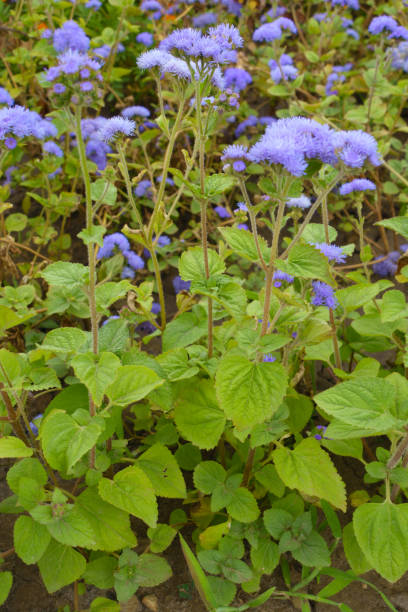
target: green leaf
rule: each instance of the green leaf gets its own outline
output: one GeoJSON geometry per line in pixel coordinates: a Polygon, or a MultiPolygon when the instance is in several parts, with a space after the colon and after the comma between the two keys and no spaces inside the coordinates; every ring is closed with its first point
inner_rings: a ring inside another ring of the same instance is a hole
{"type": "Polygon", "coordinates": [[[346,499],[344,483],[332,463],[329,456],[314,438],[306,438],[295,447],[293,451],[285,447],[278,448],[273,453],[273,457],[278,474],[286,486],[297,489],[307,495],[314,496],[326,500],[336,507],[346,511],[346,499]]]}
{"type": "Polygon", "coordinates": [[[210,199],[227,191],[232,188],[235,183],[234,177],[224,174],[214,174],[205,178],[204,188],[204,192],[207,199],[210,199]]]}
{"type": "Polygon", "coordinates": [[[287,388],[287,375],[281,364],[263,362],[254,364],[243,356],[229,353],[225,355],[219,363],[216,375],[216,391],[219,403],[226,415],[231,420],[238,430],[242,430],[264,421],[272,416],[281,403],[287,388]]]}
{"type": "Polygon", "coordinates": [[[31,457],[33,453],[32,449],[27,447],[19,438],[12,436],[5,436],[0,439],[0,458],[10,458],[31,457]]]}
{"type": "Polygon", "coordinates": [[[181,546],[187,565],[201,599],[205,606],[208,612],[212,612],[217,604],[208,579],[190,548],[187,544],[183,537],[179,534],[181,546]]]}
{"type": "MultiPolygon", "coordinates": [[[[259,509],[255,498],[251,492],[244,488],[240,487],[232,493],[232,499],[226,506],[228,512],[232,518],[243,523],[252,523],[259,517],[259,509]]],[[[247,578],[248,581],[251,578],[247,578]]]]}
{"type": "Polygon", "coordinates": [[[223,412],[218,405],[213,384],[209,380],[201,379],[195,379],[180,385],[174,414],[175,422],[182,436],[186,439],[202,449],[211,449],[216,446],[224,430],[226,420],[223,412]]]}
{"type": "Polygon", "coordinates": [[[269,492],[273,493],[277,497],[282,497],[285,490],[285,486],[278,474],[274,465],[268,464],[264,466],[254,474],[256,480],[269,492]]]}
{"type": "Polygon", "coordinates": [[[396,232],[403,236],[406,239],[408,239],[408,217],[404,216],[397,216],[392,218],[383,220],[375,223],[376,225],[380,225],[396,232]]]}
{"type": "Polygon", "coordinates": [[[405,296],[401,291],[395,290],[390,290],[385,293],[381,302],[381,320],[384,322],[396,321],[408,315],[408,311],[405,296]]]}
{"type": "Polygon", "coordinates": [[[92,602],[90,606],[90,612],[120,612],[121,607],[119,603],[107,598],[103,597],[96,597],[92,602]]]}
{"type": "Polygon", "coordinates": [[[107,389],[115,379],[117,373],[121,363],[119,359],[115,354],[108,352],[103,352],[97,355],[93,353],[90,352],[78,355],[71,361],[76,375],[79,379],[89,390],[94,401],[97,406],[101,405],[105,393],[107,389]]]}
{"type": "Polygon", "coordinates": [[[135,570],[135,579],[140,586],[145,587],[154,587],[164,582],[170,578],[172,574],[172,571],[168,563],[165,559],[153,554],[147,553],[140,555],[135,570]]]}
{"type": "Polygon", "coordinates": [[[199,318],[196,312],[187,312],[182,314],[168,324],[165,329],[162,337],[163,351],[187,346],[195,343],[207,333],[207,321],[204,317],[199,318]]]}
{"type": "Polygon", "coordinates": [[[72,548],[61,544],[52,539],[46,551],[38,564],[43,581],[49,593],[52,593],[56,591],[80,578],[86,567],[86,562],[84,557],[72,548]]]}
{"type": "Polygon", "coordinates": [[[226,579],[232,582],[240,584],[247,581],[251,580],[252,576],[252,572],[250,568],[242,560],[236,559],[231,558],[226,560],[222,563],[222,570],[224,575],[226,579]]]}
{"type": "Polygon", "coordinates": [[[186,489],[184,479],[176,460],[169,449],[162,444],[156,443],[138,458],[137,464],[144,472],[153,486],[156,494],[157,495],[169,498],[186,498],[186,489]]]}
{"type": "Polygon", "coordinates": [[[148,528],[147,533],[148,536],[151,541],[150,546],[150,550],[154,553],[158,553],[162,552],[168,548],[177,534],[177,530],[169,525],[160,523],[154,528],[148,528]]]}
{"type": "Polygon", "coordinates": [[[99,493],[103,500],[141,519],[151,527],[155,527],[157,522],[157,506],[156,497],[151,482],[141,468],[134,466],[130,466],[119,472],[115,475],[113,481],[103,477],[99,482],[98,487],[99,493]]]}
{"type": "Polygon", "coordinates": [[[100,426],[97,422],[91,421],[87,424],[82,426],[77,423],[71,416],[60,410],[54,410],[41,422],[40,433],[44,455],[50,465],[54,468],[67,473],[95,444],[102,430],[100,426]]]}
{"type": "Polygon", "coordinates": [[[226,477],[226,472],[222,466],[214,461],[204,461],[195,468],[194,475],[194,485],[197,489],[206,494],[210,494],[215,490],[217,486],[223,484],[226,477]]]}
{"type": "Polygon", "coordinates": [[[328,414],[345,423],[362,429],[367,426],[371,430],[380,433],[385,433],[397,425],[397,421],[390,412],[395,402],[396,391],[392,384],[381,378],[358,377],[352,380],[346,381],[316,395],[314,399],[318,406],[328,414]]]}
{"type": "Polygon", "coordinates": [[[82,240],[85,245],[92,244],[96,244],[102,247],[103,245],[103,237],[106,232],[106,228],[102,226],[93,225],[88,229],[84,229],[76,235],[82,240]]]}
{"type": "Polygon", "coordinates": [[[65,388],[52,399],[45,412],[45,417],[53,410],[61,410],[69,414],[71,414],[80,409],[85,410],[89,410],[89,395],[85,385],[78,383],[69,386],[65,388]]]}
{"type": "Polygon", "coordinates": [[[106,393],[112,403],[121,406],[125,406],[138,401],[143,398],[154,389],[162,385],[165,382],[153,370],[144,366],[126,365],[118,368],[117,373],[116,380],[106,389],[106,393]]]}
{"type": "Polygon", "coordinates": [[[354,532],[353,523],[349,522],[343,529],[343,546],[346,558],[351,568],[356,575],[363,574],[373,568],[367,560],[362,551],[358,543],[354,532]]]}
{"type": "MultiPolygon", "coordinates": [[[[206,278],[204,262],[203,248],[198,246],[190,248],[181,255],[179,263],[179,270],[181,278],[186,281],[200,281],[206,278]]],[[[212,277],[222,274],[225,269],[225,265],[223,261],[216,251],[210,248],[208,252],[209,276],[212,277]]]]}
{"type": "Polygon", "coordinates": [[[42,557],[50,542],[51,537],[46,527],[36,522],[29,516],[20,516],[14,524],[14,546],[16,554],[20,557],[25,564],[30,564],[37,563],[42,557]]]}
{"type": "Polygon", "coordinates": [[[276,267],[293,276],[308,279],[317,279],[332,285],[333,281],[330,272],[328,260],[320,251],[313,246],[308,244],[301,244],[297,243],[289,253],[287,261],[276,260],[276,267]]]}
{"type": "Polygon", "coordinates": [[[231,582],[220,577],[216,576],[208,576],[208,581],[214,597],[218,607],[215,609],[219,612],[222,610],[222,606],[227,606],[235,599],[237,587],[231,582]]]}
{"type": "MultiPolygon", "coordinates": [[[[47,521],[46,525],[48,530],[52,537],[60,543],[69,546],[79,546],[83,548],[87,548],[96,551],[99,547],[96,541],[94,531],[87,517],[85,517],[78,506],[68,505],[64,505],[60,510],[58,514],[47,521]]],[[[33,509],[31,513],[34,519],[40,519],[37,509],[33,509]]]]}
{"type": "MultiPolygon", "coordinates": [[[[326,242],[326,235],[325,228],[324,224],[314,223],[309,223],[304,229],[302,235],[302,239],[308,243],[322,243],[326,242]]],[[[330,226],[328,227],[329,233],[329,242],[334,242],[337,237],[337,230],[330,226]]]]}
{"type": "Polygon", "coordinates": [[[99,351],[121,352],[125,350],[128,344],[129,338],[129,329],[128,324],[125,320],[119,319],[110,320],[99,329],[99,351]]]}
{"type": "Polygon", "coordinates": [[[7,474],[7,482],[11,490],[15,493],[19,493],[19,487],[20,479],[24,477],[32,479],[38,483],[40,487],[45,485],[49,479],[44,468],[38,459],[34,458],[25,458],[20,461],[16,462],[9,470],[7,474]]]}
{"type": "MultiPolygon", "coordinates": [[[[259,258],[254,238],[252,232],[242,229],[225,227],[223,228],[218,228],[222,236],[234,252],[244,258],[254,262],[258,262],[259,258]]],[[[269,260],[270,254],[270,250],[266,241],[261,235],[258,239],[262,256],[263,256],[264,260],[269,260]]]]}
{"type": "Polygon", "coordinates": [[[288,530],[292,524],[294,520],[293,516],[290,512],[280,508],[273,508],[265,511],[263,518],[265,526],[268,532],[274,539],[278,540],[286,530],[288,530]]]}
{"type": "Polygon", "coordinates": [[[68,289],[79,287],[81,287],[86,284],[88,271],[87,267],[81,264],[77,263],[64,262],[60,261],[49,265],[41,272],[41,276],[45,279],[48,284],[52,286],[62,286],[68,289]]]}
{"type": "Polygon", "coordinates": [[[33,316],[33,314],[29,314],[25,316],[18,316],[12,309],[7,307],[3,305],[0,305],[0,333],[2,333],[6,330],[15,326],[19,325],[29,319],[33,316]]]}
{"type": "Polygon", "coordinates": [[[370,283],[359,283],[336,291],[336,296],[340,304],[347,312],[351,312],[372,301],[377,295],[379,293],[392,284],[387,281],[377,281],[379,282],[368,284],[370,283]]]}
{"type": "Polygon", "coordinates": [[[114,506],[101,498],[96,490],[92,488],[86,488],[76,499],[76,505],[78,510],[83,517],[87,519],[93,530],[95,540],[99,549],[109,552],[128,547],[136,546],[137,542],[134,534],[131,529],[129,515],[127,512],[114,506]]]}
{"type": "Polygon", "coordinates": [[[0,574],[0,605],[2,605],[6,600],[8,596],[12,586],[13,580],[13,574],[9,571],[2,571],[0,574]]]}
{"type": "Polygon", "coordinates": [[[292,556],[301,564],[308,567],[324,567],[330,565],[330,554],[326,543],[322,536],[315,531],[311,531],[301,543],[299,547],[291,551],[292,556]]]}
{"type": "Polygon", "coordinates": [[[183,348],[179,348],[162,353],[156,358],[156,362],[160,365],[165,374],[167,379],[171,381],[184,380],[196,375],[199,371],[199,368],[191,365],[188,355],[187,350],[183,348]]]}
{"type": "Polygon", "coordinates": [[[255,570],[263,574],[271,574],[277,566],[279,562],[280,554],[279,549],[277,544],[269,539],[266,538],[260,541],[258,547],[251,547],[250,557],[255,570]]]}
{"type": "Polygon", "coordinates": [[[97,286],[95,290],[96,310],[101,313],[108,313],[109,306],[118,300],[124,297],[133,286],[126,280],[122,280],[117,282],[109,281],[97,286]]]}
{"type": "Polygon", "coordinates": [[[118,562],[116,558],[108,555],[103,555],[89,562],[88,562],[86,570],[83,576],[83,578],[86,583],[91,584],[101,589],[109,589],[114,587],[114,573],[117,568],[118,562]]]}
{"type": "Polygon", "coordinates": [[[117,191],[116,187],[105,179],[102,178],[97,180],[91,184],[91,194],[92,200],[101,204],[105,204],[111,206],[115,204],[117,196],[117,191]]]}
{"type": "Polygon", "coordinates": [[[388,501],[382,503],[368,503],[360,506],[355,510],[353,518],[353,525],[357,541],[368,561],[379,574],[391,583],[396,582],[408,569],[408,503],[396,505],[388,501]]]}

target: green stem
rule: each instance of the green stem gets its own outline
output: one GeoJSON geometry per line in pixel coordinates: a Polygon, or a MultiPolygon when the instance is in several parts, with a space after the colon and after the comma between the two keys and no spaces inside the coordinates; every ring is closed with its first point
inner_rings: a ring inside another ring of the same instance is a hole
{"type": "Polygon", "coordinates": [[[268,329],[270,305],[271,300],[273,276],[274,272],[275,264],[278,254],[278,250],[281,227],[285,206],[285,200],[279,200],[278,209],[274,226],[270,258],[270,261],[266,273],[266,280],[264,302],[263,320],[262,321],[261,336],[265,335],[268,329]]]}
{"type": "Polygon", "coordinates": [[[263,257],[260,247],[256,221],[256,216],[253,211],[252,207],[246,187],[246,186],[242,178],[240,176],[239,181],[240,188],[248,211],[248,215],[250,219],[252,231],[259,259],[261,263],[261,267],[267,272],[267,265],[263,257]]]}
{"type": "Polygon", "coordinates": [[[166,324],[166,309],[164,295],[163,285],[158,261],[154,245],[149,249],[151,254],[153,264],[159,297],[159,301],[161,309],[161,331],[165,330],[166,324]]]}
{"type": "MultiPolygon", "coordinates": [[[[209,279],[208,244],[207,233],[208,235],[207,224],[207,202],[204,195],[205,191],[205,162],[204,137],[202,121],[201,96],[200,84],[197,80],[196,85],[196,98],[197,120],[197,133],[199,153],[200,190],[202,195],[200,202],[201,224],[201,231],[204,265],[205,275],[206,279],[209,279]]],[[[213,330],[212,299],[208,296],[208,357],[211,358],[213,351],[213,330]]]]}
{"type": "Polygon", "coordinates": [[[140,212],[133,195],[132,187],[127,164],[124,152],[123,144],[118,144],[117,148],[118,150],[120,161],[119,167],[125,182],[128,198],[140,228],[143,232],[143,221],[140,212]]]}
{"type": "Polygon", "coordinates": [[[172,155],[176,139],[178,135],[179,127],[183,117],[184,103],[184,97],[180,103],[180,104],[173,127],[171,131],[169,141],[167,146],[163,163],[162,177],[157,196],[154,209],[150,219],[147,231],[147,235],[150,241],[151,240],[153,233],[155,221],[162,202],[166,184],[166,181],[170,165],[172,155]]]}
{"type": "MultiPolygon", "coordinates": [[[[341,358],[339,348],[337,335],[337,331],[334,318],[334,313],[332,308],[329,308],[329,316],[333,346],[334,353],[336,366],[340,370],[342,367],[341,358]]],[[[327,194],[322,200],[322,218],[324,227],[325,237],[326,244],[330,244],[329,229],[328,210],[327,205],[327,194]]]]}

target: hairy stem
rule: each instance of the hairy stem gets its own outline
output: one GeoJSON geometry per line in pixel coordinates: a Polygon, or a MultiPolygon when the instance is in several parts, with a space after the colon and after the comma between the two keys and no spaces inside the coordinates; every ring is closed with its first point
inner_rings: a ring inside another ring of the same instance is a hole
{"type": "Polygon", "coordinates": [[[246,186],[242,178],[240,176],[239,181],[240,188],[248,211],[248,215],[250,219],[251,223],[252,232],[253,234],[257,252],[261,263],[261,267],[266,271],[268,267],[264,259],[260,248],[258,231],[257,230],[256,217],[253,211],[249,196],[247,191],[246,186]]]}
{"type": "Polygon", "coordinates": [[[261,332],[261,336],[265,335],[268,329],[270,305],[271,299],[273,277],[275,265],[275,262],[278,256],[278,250],[281,227],[285,206],[285,202],[283,199],[279,201],[277,214],[276,216],[274,228],[271,248],[270,261],[266,273],[266,279],[263,316],[261,332]]]}

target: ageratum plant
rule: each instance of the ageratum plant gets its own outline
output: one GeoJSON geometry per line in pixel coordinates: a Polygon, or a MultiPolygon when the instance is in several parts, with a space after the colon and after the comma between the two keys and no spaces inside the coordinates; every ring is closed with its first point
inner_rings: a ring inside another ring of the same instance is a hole
{"type": "Polygon", "coordinates": [[[407,305],[407,158],[404,147],[408,29],[402,1],[381,5],[353,0],[270,4],[229,0],[204,3],[114,0],[73,3],[32,2],[1,5],[0,10],[6,41],[1,50],[0,127],[0,250],[2,259],[0,297],[0,457],[6,460],[7,473],[0,513],[15,515],[11,545],[1,553],[0,602],[13,607],[20,580],[8,564],[15,555],[27,565],[36,565],[49,594],[73,586],[65,610],[118,610],[140,597],[147,608],[158,603],[144,597],[171,577],[176,555],[183,555],[196,589],[188,606],[219,612],[273,606],[275,600],[301,601],[305,611],[315,602],[352,611],[345,587],[356,581],[368,587],[393,611],[393,601],[378,587],[378,576],[392,585],[408,571],[407,305]]]}

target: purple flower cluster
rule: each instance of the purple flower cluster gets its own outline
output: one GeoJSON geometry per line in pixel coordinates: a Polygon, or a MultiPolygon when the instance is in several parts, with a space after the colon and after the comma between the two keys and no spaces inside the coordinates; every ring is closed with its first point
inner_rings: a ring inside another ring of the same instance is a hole
{"type": "Polygon", "coordinates": [[[43,144],[43,152],[61,158],[65,155],[64,154],[61,148],[55,142],[51,141],[48,141],[43,144]]]}
{"type": "Polygon", "coordinates": [[[214,210],[221,219],[224,219],[231,218],[231,214],[229,212],[225,207],[219,205],[214,207],[214,210]]]}
{"type": "Polygon", "coordinates": [[[160,50],[168,52],[177,52],[183,58],[207,59],[212,62],[218,64],[222,64],[231,61],[231,52],[234,48],[240,48],[244,44],[237,28],[229,24],[224,23],[209,29],[205,36],[200,30],[192,28],[185,28],[174,31],[160,43],[160,50]]]}
{"type": "Polygon", "coordinates": [[[145,45],[143,46],[149,47],[153,45],[154,40],[153,35],[149,32],[140,32],[136,37],[136,41],[139,43],[145,45]]]}
{"type": "Polygon", "coordinates": [[[180,276],[176,276],[172,281],[173,287],[176,294],[180,293],[182,291],[189,291],[191,285],[191,281],[186,281],[182,280],[180,276]]]}
{"type": "Polygon", "coordinates": [[[14,105],[14,100],[6,89],[2,87],[0,87],[0,104],[4,104],[10,106],[14,105]]]}
{"type": "Polygon", "coordinates": [[[276,270],[273,275],[274,285],[274,286],[278,288],[281,287],[283,282],[289,283],[293,283],[294,279],[294,277],[282,271],[278,270],[276,270]]]}
{"type": "Polygon", "coordinates": [[[134,194],[138,197],[146,197],[150,198],[152,197],[152,193],[150,189],[151,187],[151,181],[148,179],[142,179],[137,185],[134,189],[134,194]]]}
{"type": "Polygon", "coordinates": [[[69,49],[84,53],[88,51],[90,44],[90,40],[80,26],[75,21],[68,21],[63,24],[63,26],[55,31],[53,37],[53,44],[55,49],[59,54],[69,49]]]}
{"type": "Polygon", "coordinates": [[[271,77],[274,83],[278,84],[282,79],[286,81],[289,80],[293,80],[297,77],[298,73],[297,68],[293,64],[293,59],[288,55],[284,53],[278,60],[270,59],[269,64],[271,77]]]}
{"type": "Polygon", "coordinates": [[[277,120],[272,117],[266,116],[258,118],[254,115],[252,115],[246,119],[239,124],[235,131],[235,135],[238,139],[248,128],[260,126],[267,126],[277,120]]]}
{"type": "Polygon", "coordinates": [[[94,99],[97,99],[103,94],[98,90],[97,83],[103,79],[100,73],[101,64],[87,54],[71,49],[69,49],[57,57],[58,64],[49,68],[45,75],[47,80],[53,84],[53,91],[56,95],[61,96],[61,102],[65,103],[69,100],[74,103],[78,104],[82,101],[90,105],[94,99]]]}
{"type": "Polygon", "coordinates": [[[396,47],[391,50],[391,55],[392,59],[391,63],[392,67],[399,70],[403,70],[404,72],[408,73],[408,42],[402,42],[396,47]]]}
{"type": "Polygon", "coordinates": [[[327,0],[331,2],[332,6],[340,5],[340,6],[344,7],[348,7],[352,9],[357,10],[359,9],[359,0],[327,0]]]}
{"type": "MultiPolygon", "coordinates": [[[[245,163],[248,159],[248,150],[246,146],[240,145],[230,145],[225,148],[221,157],[221,160],[224,161],[232,162],[232,166],[233,170],[237,172],[243,172],[246,168],[246,163],[245,163]]],[[[223,169],[225,170],[230,167],[230,164],[226,164],[223,169]]]]}
{"type": "Polygon", "coordinates": [[[307,209],[311,206],[311,202],[309,198],[305,195],[301,195],[301,196],[293,198],[289,198],[286,202],[286,206],[303,209],[307,209]]]}
{"type": "Polygon", "coordinates": [[[333,95],[337,95],[338,91],[335,89],[333,89],[333,84],[336,82],[345,82],[345,76],[343,73],[350,71],[352,67],[351,62],[343,66],[333,66],[332,71],[328,77],[326,84],[325,92],[327,96],[333,95]]]}
{"type": "Polygon", "coordinates": [[[235,92],[240,92],[245,89],[248,85],[252,83],[252,78],[250,74],[245,70],[240,68],[230,67],[226,69],[224,74],[225,84],[227,88],[231,88],[235,92]]]}
{"type": "Polygon", "coordinates": [[[18,105],[10,107],[5,107],[0,109],[0,141],[3,140],[5,145],[8,149],[14,149],[17,143],[16,140],[31,135],[41,140],[57,136],[57,129],[51,121],[43,118],[37,113],[18,105]]]}
{"type": "Polygon", "coordinates": [[[331,261],[338,263],[344,263],[346,258],[346,254],[342,251],[341,247],[332,244],[322,243],[312,243],[315,248],[317,249],[331,261]]]}
{"type": "MultiPolygon", "coordinates": [[[[113,256],[115,247],[118,248],[126,259],[130,268],[136,270],[144,268],[144,262],[142,258],[131,250],[129,240],[121,233],[118,232],[105,236],[103,242],[103,246],[98,250],[97,259],[109,258],[113,256]]],[[[126,276],[129,272],[126,265],[125,268],[125,277],[129,278],[134,276],[126,276]]]]}
{"type": "Polygon", "coordinates": [[[193,18],[193,23],[194,27],[198,28],[202,28],[217,24],[218,17],[216,13],[212,12],[207,12],[201,14],[194,17],[193,18]]]}
{"type": "Polygon", "coordinates": [[[281,39],[283,34],[282,30],[287,30],[293,34],[297,34],[297,29],[295,23],[291,19],[284,17],[279,17],[274,21],[264,24],[255,30],[253,37],[254,42],[270,42],[281,39]]]}
{"type": "Polygon", "coordinates": [[[106,120],[100,130],[98,131],[97,136],[98,139],[106,143],[110,142],[119,136],[130,136],[134,133],[135,127],[135,122],[120,116],[117,116],[106,120]]]}
{"type": "Polygon", "coordinates": [[[362,167],[367,160],[374,165],[380,165],[377,149],[377,143],[371,135],[360,130],[350,131],[334,131],[329,126],[304,117],[292,117],[278,120],[267,127],[265,133],[261,138],[249,151],[248,160],[258,163],[280,164],[291,174],[295,176],[302,176],[305,172],[309,159],[317,159],[334,166],[341,160],[345,165],[352,168],[362,167]]]}
{"type": "Polygon", "coordinates": [[[353,192],[358,191],[373,190],[377,190],[375,185],[372,181],[363,178],[359,179],[358,178],[351,181],[340,186],[339,191],[339,195],[347,195],[353,192]]]}
{"type": "Polygon", "coordinates": [[[329,285],[323,282],[319,281],[313,281],[312,284],[314,295],[311,301],[312,304],[316,306],[326,306],[327,308],[334,309],[337,307],[338,303],[333,290],[329,285]]]}

